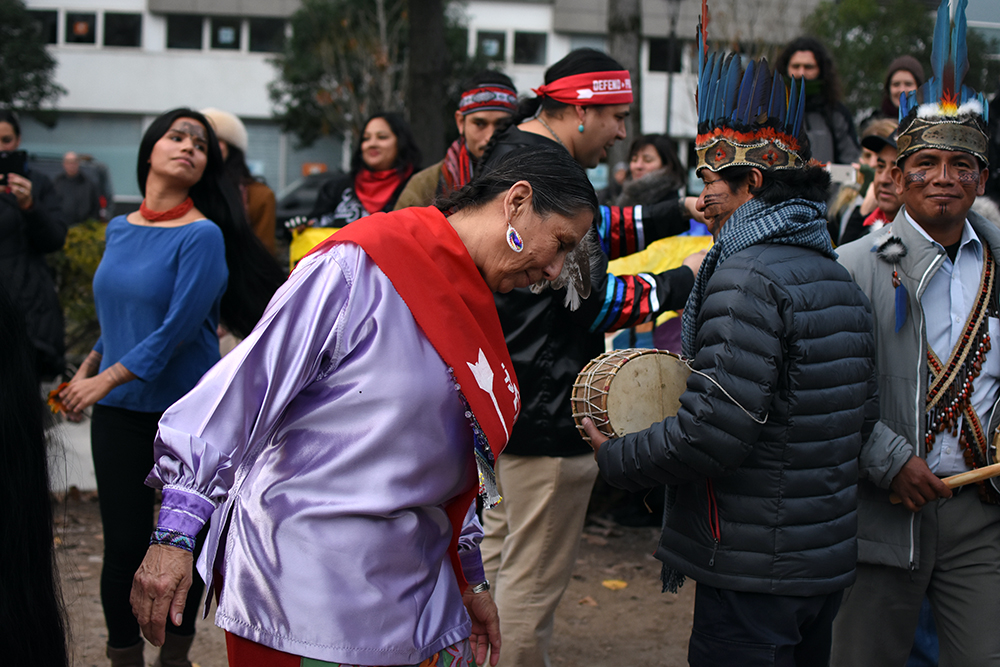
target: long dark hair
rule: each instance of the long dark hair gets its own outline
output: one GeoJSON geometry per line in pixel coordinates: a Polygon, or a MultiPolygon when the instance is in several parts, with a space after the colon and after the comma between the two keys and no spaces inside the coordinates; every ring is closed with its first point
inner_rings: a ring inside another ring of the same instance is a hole
{"type": "MultiPolygon", "coordinates": [[[[402,175],[410,166],[414,172],[419,171],[422,157],[421,152],[415,141],[408,123],[401,114],[394,112],[376,112],[367,118],[362,126],[363,131],[373,119],[380,118],[386,121],[397,140],[397,157],[392,166],[402,175]]],[[[363,160],[362,146],[362,138],[359,137],[351,159],[351,170],[350,174],[352,179],[363,169],[368,169],[363,160]]]]}
{"type": "Polygon", "coordinates": [[[223,169],[227,178],[232,182],[238,186],[245,186],[257,181],[250,171],[246,161],[244,152],[240,148],[228,143],[228,154],[225,159],[223,169]]]}
{"type": "Polygon", "coordinates": [[[185,108],[178,108],[167,112],[155,119],[145,133],[140,144],[137,165],[137,175],[140,191],[145,195],[146,183],[150,168],[149,160],[154,144],[164,135],[178,118],[191,118],[202,124],[206,130],[208,138],[207,152],[208,160],[204,173],[199,181],[189,189],[189,194],[198,210],[221,229],[225,241],[226,259],[229,276],[227,289],[221,303],[221,318],[224,325],[238,337],[246,337],[257,323],[272,295],[286,277],[274,259],[252,232],[247,221],[242,199],[236,185],[226,178],[222,156],[217,137],[210,122],[199,112],[185,108]]]}
{"type": "Polygon", "coordinates": [[[34,354],[23,315],[0,283],[0,360],[0,512],[0,573],[0,654],[7,665],[67,665],[65,616],[55,571],[52,506],[49,493],[48,455],[45,431],[46,415],[35,375],[34,354]]]}
{"type": "MultiPolygon", "coordinates": [[[[622,70],[627,69],[607,53],[591,48],[580,48],[573,51],[547,69],[544,78],[544,83],[548,84],[565,77],[583,73],[622,70]]],[[[522,101],[514,120],[515,124],[534,116],[538,111],[539,107],[546,112],[557,112],[570,106],[546,96],[528,98],[522,101]]]]}
{"type": "Polygon", "coordinates": [[[785,77],[788,76],[788,65],[793,54],[800,51],[807,51],[812,52],[819,67],[819,74],[818,79],[823,82],[823,95],[827,106],[832,106],[841,100],[842,90],[840,78],[834,61],[829,51],[818,39],[808,36],[800,36],[787,45],[776,61],[775,71],[785,77]]]}
{"type": "Polygon", "coordinates": [[[598,202],[594,189],[581,165],[566,150],[559,148],[540,148],[531,146],[518,148],[502,156],[483,173],[476,177],[466,186],[435,202],[436,207],[447,214],[466,208],[480,207],[506,192],[518,181],[527,181],[533,189],[532,204],[533,211],[543,217],[553,213],[572,218],[585,209],[595,216],[598,210],[598,202]]]}

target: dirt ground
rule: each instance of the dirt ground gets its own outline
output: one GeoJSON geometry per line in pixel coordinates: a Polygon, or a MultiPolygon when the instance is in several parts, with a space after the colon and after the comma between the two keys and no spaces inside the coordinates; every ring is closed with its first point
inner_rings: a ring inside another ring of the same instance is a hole
{"type": "MultiPolygon", "coordinates": [[[[557,612],[551,655],[553,665],[572,667],[650,666],[669,667],[686,665],[687,640],[691,629],[694,585],[684,586],[680,595],[660,594],[659,563],[652,556],[658,532],[655,528],[624,528],[593,515],[589,518],[573,578],[557,612]],[[605,586],[604,581],[621,580],[628,585],[615,591],[605,586]]],[[[99,597],[99,579],[103,549],[98,506],[94,494],[70,494],[56,509],[56,545],[64,598],[70,620],[70,647],[74,667],[105,667],[109,664],[105,654],[106,635],[99,597]]],[[[227,667],[223,632],[212,622],[213,611],[199,626],[191,657],[199,667],[227,667]]],[[[147,664],[152,664],[157,651],[149,645],[146,652],[147,664]]]]}

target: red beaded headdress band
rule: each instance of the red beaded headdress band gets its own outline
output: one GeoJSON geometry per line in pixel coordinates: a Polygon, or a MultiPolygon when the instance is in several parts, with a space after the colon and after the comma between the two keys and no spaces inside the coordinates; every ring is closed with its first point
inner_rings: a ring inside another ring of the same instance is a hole
{"type": "Polygon", "coordinates": [[[562,103],[574,105],[598,105],[631,104],[633,100],[630,75],[627,70],[614,71],[590,72],[564,77],[534,89],[533,92],[540,97],[545,96],[562,103]]]}
{"type": "Polygon", "coordinates": [[[463,92],[459,104],[459,110],[462,115],[466,115],[480,111],[502,111],[512,114],[516,112],[518,105],[516,90],[501,84],[490,84],[488,85],[478,86],[463,92]]]}

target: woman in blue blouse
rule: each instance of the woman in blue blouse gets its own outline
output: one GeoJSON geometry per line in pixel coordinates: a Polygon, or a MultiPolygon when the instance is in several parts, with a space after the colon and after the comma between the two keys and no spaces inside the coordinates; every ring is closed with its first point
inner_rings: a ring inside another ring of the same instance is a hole
{"type": "MultiPolygon", "coordinates": [[[[91,439],[103,523],[105,548],[100,590],[108,631],[108,656],[115,667],[144,666],[143,645],[129,600],[132,578],[146,551],[153,526],[154,491],[143,483],[153,464],[153,443],[161,413],[189,390],[220,357],[216,331],[220,321],[241,337],[248,335],[284,275],[249,229],[238,193],[223,177],[223,161],[213,128],[200,113],[178,108],[157,118],[144,135],[139,150],[137,176],[144,198],[140,210],[111,220],[107,226],[105,254],[94,278],[95,303],[102,336],[60,397],[70,418],[79,419],[81,411],[93,404],[91,439]]],[[[182,623],[170,629],[160,655],[161,667],[187,666],[202,585],[196,573],[182,623]]]]}

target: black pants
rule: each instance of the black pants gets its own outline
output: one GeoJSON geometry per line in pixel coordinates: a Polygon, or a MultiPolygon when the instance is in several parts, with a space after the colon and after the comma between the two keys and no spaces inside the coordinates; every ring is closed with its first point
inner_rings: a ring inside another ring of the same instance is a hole
{"type": "MultiPolygon", "coordinates": [[[[114,648],[125,648],[135,645],[141,638],[138,624],[133,614],[129,600],[133,577],[147,552],[154,519],[154,491],[143,483],[153,466],[153,444],[160,413],[145,413],[95,404],[92,415],[91,432],[92,452],[97,480],[104,539],[104,553],[101,577],[101,598],[108,631],[108,645],[114,648]]],[[[167,631],[184,636],[193,635],[204,583],[195,571],[184,612],[182,624],[176,628],[168,618],[167,631]]],[[[201,549],[202,537],[198,541],[196,553],[201,549]]]]}
{"type": "Polygon", "coordinates": [[[829,665],[833,620],[840,606],[842,591],[826,595],[802,597],[738,592],[697,584],[693,628],[689,648],[688,660],[692,667],[738,666],[745,667],[820,667],[829,665]]]}

